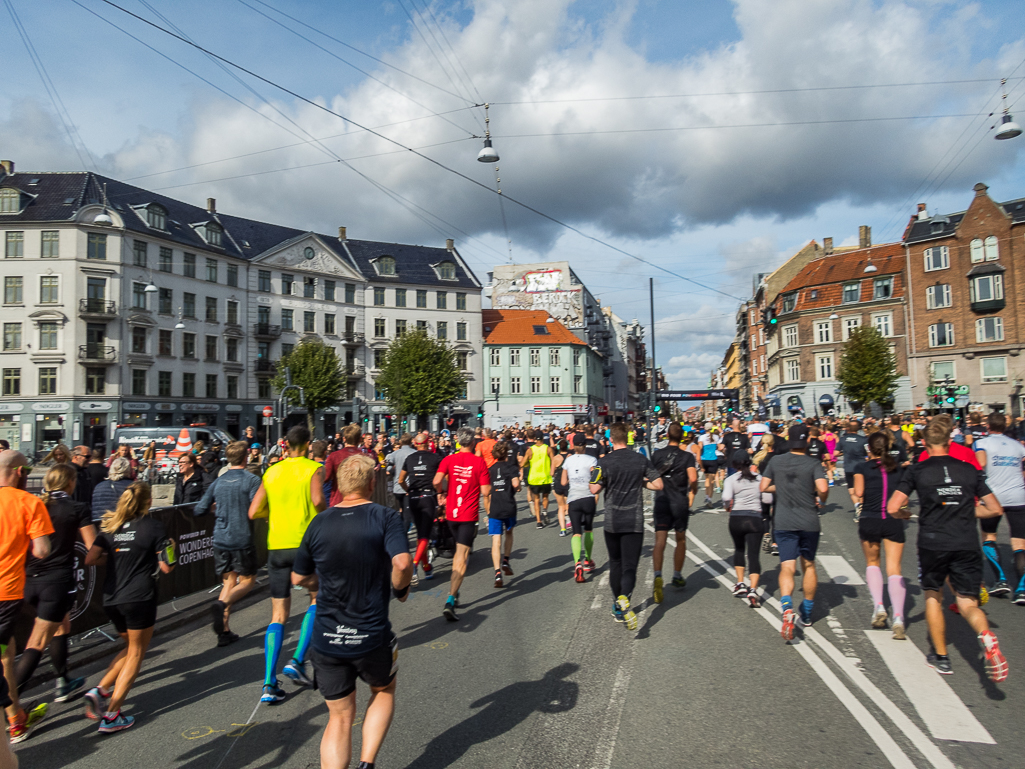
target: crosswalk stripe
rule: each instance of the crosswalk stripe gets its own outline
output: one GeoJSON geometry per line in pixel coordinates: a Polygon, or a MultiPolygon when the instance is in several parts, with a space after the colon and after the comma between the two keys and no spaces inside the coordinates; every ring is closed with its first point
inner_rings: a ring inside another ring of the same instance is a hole
{"type": "Polygon", "coordinates": [[[832,555],[818,555],[815,562],[821,565],[835,584],[854,585],[866,585],[865,581],[860,575],[842,556],[832,555]]]}

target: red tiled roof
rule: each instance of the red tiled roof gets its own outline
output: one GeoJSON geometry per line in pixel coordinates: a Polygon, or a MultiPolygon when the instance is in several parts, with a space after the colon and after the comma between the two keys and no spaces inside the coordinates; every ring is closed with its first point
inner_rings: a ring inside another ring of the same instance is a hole
{"type": "Polygon", "coordinates": [[[484,309],[482,313],[484,340],[485,344],[573,344],[586,346],[586,343],[581,340],[562,324],[544,311],[530,310],[506,310],[484,309]],[[541,327],[547,330],[548,334],[535,334],[535,326],[541,327]]]}
{"type": "Polygon", "coordinates": [[[893,297],[904,296],[903,272],[905,265],[904,249],[900,242],[833,254],[814,260],[804,267],[787,285],[780,293],[785,294],[798,291],[795,311],[832,307],[841,304],[843,285],[856,281],[862,282],[862,302],[872,298],[872,279],[887,275],[894,275],[893,297]],[[869,258],[877,269],[874,273],[864,273],[869,258]],[[816,293],[816,298],[810,297],[813,289],[816,293]]]}

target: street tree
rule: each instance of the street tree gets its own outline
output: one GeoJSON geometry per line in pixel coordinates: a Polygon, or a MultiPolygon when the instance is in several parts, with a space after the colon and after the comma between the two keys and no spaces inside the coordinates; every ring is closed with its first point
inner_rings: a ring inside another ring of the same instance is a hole
{"type": "Polygon", "coordinates": [[[889,343],[874,327],[864,326],[853,330],[844,346],[836,378],[840,383],[840,393],[853,403],[860,404],[863,409],[873,402],[884,408],[892,406],[899,376],[896,366],[896,360],[889,343]]]}
{"type": "Polygon", "coordinates": [[[384,393],[392,411],[400,416],[411,415],[424,419],[430,414],[435,413],[444,405],[454,402],[464,390],[466,379],[459,369],[455,352],[443,341],[432,338],[423,329],[417,329],[394,339],[386,352],[385,359],[375,383],[376,387],[384,393]]]}
{"type": "MultiPolygon", "coordinates": [[[[314,413],[338,405],[345,389],[346,378],[340,361],[334,349],[319,339],[307,339],[302,341],[289,353],[283,356],[278,364],[276,375],[271,384],[279,391],[286,386],[285,367],[290,370],[293,384],[302,387],[307,411],[307,426],[314,434],[314,413]]],[[[293,405],[299,405],[299,393],[291,390],[285,398],[293,405]]]]}

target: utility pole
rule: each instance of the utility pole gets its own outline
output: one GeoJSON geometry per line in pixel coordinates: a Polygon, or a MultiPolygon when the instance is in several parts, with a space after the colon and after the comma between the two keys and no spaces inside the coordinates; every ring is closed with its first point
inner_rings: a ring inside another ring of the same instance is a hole
{"type": "Polygon", "coordinates": [[[655,330],[653,288],[653,278],[649,278],[650,329],[651,363],[648,387],[649,396],[648,401],[646,435],[649,461],[652,455],[652,413],[656,403],[655,376],[655,330]]]}

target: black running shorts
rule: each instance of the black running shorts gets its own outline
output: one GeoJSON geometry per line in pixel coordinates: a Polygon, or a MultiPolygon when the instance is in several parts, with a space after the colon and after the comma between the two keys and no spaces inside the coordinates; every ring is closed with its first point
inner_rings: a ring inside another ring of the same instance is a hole
{"type": "Polygon", "coordinates": [[[1006,517],[1010,527],[1010,535],[1012,538],[1025,539],[1025,506],[1007,506],[1003,508],[1005,517],[1006,517]]]}
{"type": "Polygon", "coordinates": [[[13,638],[14,627],[23,603],[22,599],[14,599],[16,600],[0,601],[0,644],[6,645],[13,638]]]}
{"type": "Polygon", "coordinates": [[[456,543],[469,547],[472,546],[473,541],[477,533],[478,525],[478,521],[468,522],[460,522],[447,520],[446,522],[456,543]]]}
{"type": "Polygon", "coordinates": [[[108,605],[104,607],[109,619],[119,634],[123,634],[130,630],[145,630],[154,626],[157,614],[157,605],[156,600],[152,601],[129,603],[114,605],[108,605]]]}
{"type": "Polygon", "coordinates": [[[980,531],[985,534],[996,534],[1003,515],[984,518],[979,519],[980,531]]]}
{"type": "Polygon", "coordinates": [[[858,530],[860,539],[865,542],[878,543],[884,539],[898,543],[906,543],[906,524],[903,520],[890,517],[884,518],[867,518],[863,516],[859,519],[858,530]]]}
{"type": "Polygon", "coordinates": [[[530,485],[529,490],[534,494],[540,496],[549,496],[552,491],[552,484],[546,484],[542,485],[530,485]]]}
{"type": "Polygon", "coordinates": [[[362,657],[356,658],[340,658],[323,654],[315,649],[310,652],[314,670],[314,685],[326,700],[337,700],[347,697],[355,690],[357,677],[372,687],[379,688],[388,686],[394,679],[397,672],[398,646],[396,635],[392,635],[390,643],[381,646],[362,657]]]}
{"type": "Polygon", "coordinates": [[[678,533],[685,532],[688,526],[690,512],[689,508],[674,507],[666,496],[661,496],[655,498],[654,507],[654,523],[656,531],[666,531],[673,530],[678,533]]]}
{"type": "Polygon", "coordinates": [[[271,597],[281,599],[288,598],[292,589],[291,575],[298,548],[292,549],[269,550],[267,564],[271,597]]]}
{"type": "Polygon", "coordinates": [[[214,564],[215,574],[219,577],[229,573],[236,573],[242,576],[254,576],[258,570],[256,550],[253,544],[241,549],[231,550],[214,547],[214,564]]]}
{"type": "Polygon", "coordinates": [[[942,591],[945,580],[949,578],[952,589],[960,596],[978,598],[983,578],[983,557],[981,549],[950,551],[937,551],[919,548],[918,552],[921,588],[925,591],[942,591]]]}
{"type": "Polygon", "coordinates": [[[718,468],[718,460],[702,460],[701,462],[702,468],[706,475],[713,475],[717,472],[718,468]]]}
{"type": "Polygon", "coordinates": [[[573,535],[582,535],[584,532],[593,530],[593,522],[596,512],[596,499],[592,496],[568,502],[568,511],[571,523],[573,535]]]}
{"type": "Polygon", "coordinates": [[[32,579],[26,579],[24,598],[25,603],[33,607],[38,618],[48,622],[61,622],[73,606],[75,600],[76,588],[75,582],[69,579],[65,581],[49,582],[32,579]]]}
{"type": "Polygon", "coordinates": [[[413,520],[417,533],[417,539],[425,539],[429,537],[432,524],[437,516],[437,497],[433,494],[427,494],[420,496],[414,496],[415,492],[407,496],[408,509],[413,520]]]}

